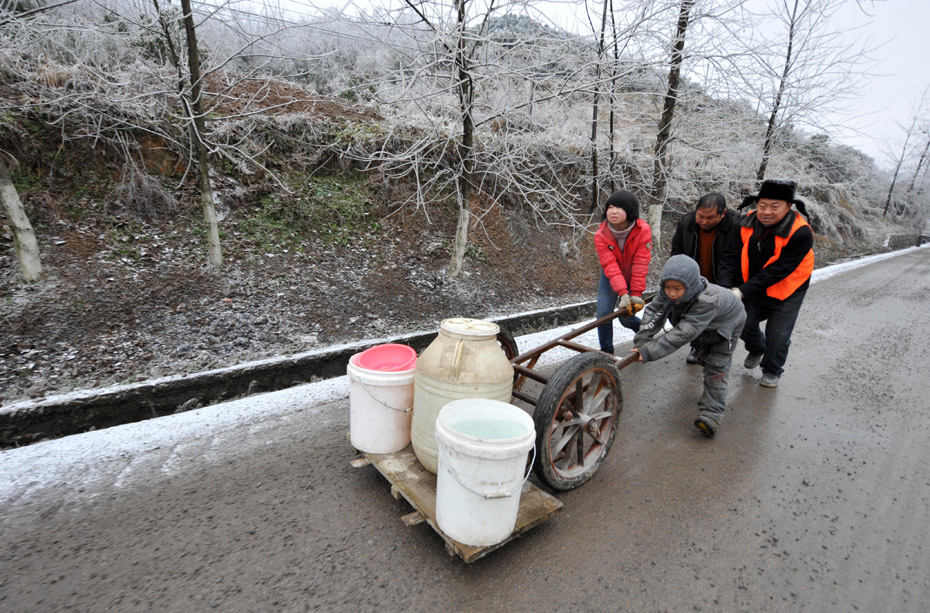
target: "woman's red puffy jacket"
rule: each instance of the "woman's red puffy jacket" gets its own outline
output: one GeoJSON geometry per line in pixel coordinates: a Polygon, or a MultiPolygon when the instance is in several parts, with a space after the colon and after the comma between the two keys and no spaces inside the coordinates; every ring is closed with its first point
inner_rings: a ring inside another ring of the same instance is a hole
{"type": "Polygon", "coordinates": [[[646,279],[652,254],[652,238],[650,226],[643,219],[637,219],[633,228],[625,241],[624,248],[620,249],[605,220],[595,234],[595,246],[601,266],[613,289],[620,297],[628,293],[634,296],[641,296],[646,287],[646,279]]]}

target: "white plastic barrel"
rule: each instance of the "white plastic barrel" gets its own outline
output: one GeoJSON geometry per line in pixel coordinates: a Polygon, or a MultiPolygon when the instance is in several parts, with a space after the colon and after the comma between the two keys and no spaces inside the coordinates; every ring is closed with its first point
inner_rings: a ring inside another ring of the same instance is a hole
{"type": "Polygon", "coordinates": [[[391,453],[402,450],[410,443],[413,396],[414,369],[402,371],[385,371],[365,369],[358,365],[358,353],[350,358],[347,368],[350,384],[350,438],[352,446],[361,451],[378,454],[391,453]]]}
{"type": "Polygon", "coordinates": [[[437,338],[418,356],[414,384],[414,412],[411,435],[414,452],[422,465],[431,472],[437,472],[437,454],[434,430],[437,417],[441,409],[449,402],[464,398],[488,398],[507,403],[512,398],[513,368],[497,342],[498,326],[492,322],[466,318],[453,318],[442,321],[437,338]]]}
{"type": "Polygon", "coordinates": [[[535,433],[533,420],[526,412],[510,404],[488,399],[462,399],[449,403],[442,409],[436,422],[435,431],[439,453],[436,512],[437,524],[446,535],[462,543],[475,546],[493,545],[506,540],[513,531],[518,514],[522,486],[526,477],[528,454],[534,447],[535,433]]]}

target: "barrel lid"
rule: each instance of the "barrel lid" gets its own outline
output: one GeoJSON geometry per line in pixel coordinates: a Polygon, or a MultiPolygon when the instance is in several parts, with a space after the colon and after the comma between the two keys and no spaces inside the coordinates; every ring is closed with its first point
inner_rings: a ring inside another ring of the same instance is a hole
{"type": "Polygon", "coordinates": [[[467,318],[449,318],[442,321],[440,328],[444,331],[461,335],[467,336],[496,337],[500,329],[498,325],[490,321],[467,318]]]}

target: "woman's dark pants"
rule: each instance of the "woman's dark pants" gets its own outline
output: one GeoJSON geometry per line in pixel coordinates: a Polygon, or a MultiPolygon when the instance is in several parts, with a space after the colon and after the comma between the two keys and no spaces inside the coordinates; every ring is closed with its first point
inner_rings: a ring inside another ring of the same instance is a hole
{"type": "MultiPolygon", "coordinates": [[[[618,294],[613,290],[608,279],[602,270],[599,284],[597,302],[597,319],[615,311],[618,298],[618,294]]],[[[597,327],[599,343],[601,351],[614,353],[613,338],[613,321],[597,327]]],[[[621,316],[617,319],[623,327],[631,329],[634,333],[640,329],[641,320],[635,316],[621,316]]]]}

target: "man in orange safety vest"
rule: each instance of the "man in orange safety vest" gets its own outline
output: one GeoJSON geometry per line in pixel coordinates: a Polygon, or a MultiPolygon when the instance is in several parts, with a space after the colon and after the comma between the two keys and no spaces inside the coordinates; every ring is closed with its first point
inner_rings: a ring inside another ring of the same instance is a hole
{"type": "Polygon", "coordinates": [[[803,201],[795,198],[796,182],[782,179],[764,180],[758,194],[746,197],[739,209],[755,204],[755,209],[740,217],[739,228],[727,246],[721,262],[717,283],[726,287],[743,300],[747,316],[741,337],[748,352],[744,365],[749,370],[761,365],[762,373],[760,385],[770,388],[776,387],[783,372],[789,349],[791,335],[814,268],[813,232],[806,219],[807,211],[803,201]],[[764,333],[759,325],[766,320],[764,333]]]}

